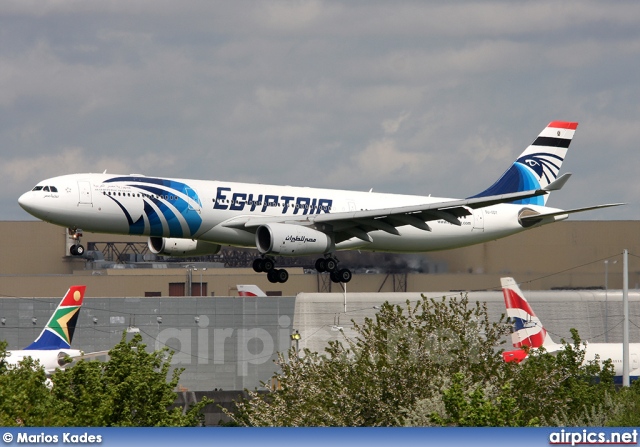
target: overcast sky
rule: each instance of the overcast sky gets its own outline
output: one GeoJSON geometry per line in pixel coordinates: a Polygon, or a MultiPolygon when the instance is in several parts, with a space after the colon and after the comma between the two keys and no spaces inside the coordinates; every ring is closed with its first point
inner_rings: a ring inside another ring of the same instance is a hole
{"type": "Polygon", "coordinates": [[[5,0],[0,3],[0,149],[1,159],[0,220],[26,220],[32,218],[17,205],[18,196],[44,178],[78,172],[141,173],[145,175],[299,185],[451,197],[468,197],[490,186],[552,119],[580,122],[562,171],[575,174],[562,191],[554,193],[547,204],[567,208],[622,201],[628,206],[576,215],[572,219],[640,219],[640,1],[597,2],[593,1],[339,1],[85,0],[5,0]]]}

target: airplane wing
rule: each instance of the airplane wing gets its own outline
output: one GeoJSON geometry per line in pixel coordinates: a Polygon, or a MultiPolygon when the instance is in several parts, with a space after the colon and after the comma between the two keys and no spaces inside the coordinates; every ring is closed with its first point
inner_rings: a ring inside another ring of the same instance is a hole
{"type": "Polygon", "coordinates": [[[460,218],[472,214],[469,208],[476,209],[513,201],[547,194],[551,191],[561,189],[572,174],[567,173],[545,187],[540,189],[504,194],[454,200],[447,200],[440,202],[418,205],[369,210],[355,211],[309,215],[297,217],[291,216],[273,216],[265,217],[243,216],[222,223],[223,226],[253,232],[260,226],[269,223],[284,223],[310,226],[315,225],[321,225],[330,226],[331,231],[336,235],[336,243],[345,240],[355,237],[367,242],[373,242],[368,232],[378,230],[392,234],[399,235],[397,227],[408,225],[427,231],[432,231],[427,222],[437,220],[444,220],[454,225],[462,225],[460,218]]]}

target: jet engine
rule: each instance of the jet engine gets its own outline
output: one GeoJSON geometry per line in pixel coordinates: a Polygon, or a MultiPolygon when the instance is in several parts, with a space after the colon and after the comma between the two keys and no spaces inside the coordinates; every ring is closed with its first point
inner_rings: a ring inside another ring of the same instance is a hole
{"type": "Polygon", "coordinates": [[[151,252],[155,254],[174,256],[193,256],[217,254],[222,246],[215,244],[198,240],[175,238],[150,237],[148,241],[148,246],[151,252]]]}
{"type": "Polygon", "coordinates": [[[276,223],[261,225],[256,232],[256,246],[261,254],[302,255],[321,254],[335,250],[333,239],[330,236],[320,231],[307,227],[299,225],[276,223]]]}

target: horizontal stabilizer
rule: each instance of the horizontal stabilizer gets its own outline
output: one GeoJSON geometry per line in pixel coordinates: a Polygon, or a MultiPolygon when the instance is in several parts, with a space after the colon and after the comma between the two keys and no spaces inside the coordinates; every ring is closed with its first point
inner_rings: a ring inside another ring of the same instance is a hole
{"type": "Polygon", "coordinates": [[[563,210],[554,212],[546,213],[536,214],[525,216],[520,216],[520,220],[523,222],[528,221],[538,221],[543,218],[549,217],[553,217],[588,211],[592,210],[625,205],[625,203],[614,203],[612,204],[605,204],[587,207],[567,210],[563,210]]]}

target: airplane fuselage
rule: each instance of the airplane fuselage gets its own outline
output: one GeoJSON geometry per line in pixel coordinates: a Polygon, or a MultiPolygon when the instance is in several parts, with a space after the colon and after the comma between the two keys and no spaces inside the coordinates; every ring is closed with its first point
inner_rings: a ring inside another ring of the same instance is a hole
{"type": "MultiPolygon", "coordinates": [[[[342,213],[435,203],[452,200],[427,196],[401,195],[326,189],[227,182],[146,177],[141,175],[75,174],[52,178],[39,183],[37,187],[21,196],[19,200],[21,206],[31,214],[45,221],[70,228],[80,228],[86,231],[171,238],[196,239],[221,245],[256,247],[255,233],[229,225],[233,220],[259,216],[297,220],[328,213],[342,213]]],[[[335,244],[337,250],[355,248],[374,251],[421,252],[461,247],[500,238],[524,230],[517,217],[525,206],[513,204],[500,204],[477,209],[469,209],[469,215],[460,217],[460,226],[444,220],[429,221],[432,231],[427,231],[408,225],[398,227],[399,235],[378,230],[370,232],[371,242],[354,238],[335,244]]],[[[526,208],[536,211],[558,211],[547,207],[527,204],[526,208]]],[[[548,223],[567,217],[561,215],[543,223],[548,223]]]]}
{"type": "Polygon", "coordinates": [[[15,367],[20,362],[30,356],[34,361],[38,361],[40,365],[44,367],[45,373],[48,375],[52,374],[57,368],[64,368],[66,362],[63,361],[66,356],[76,358],[83,355],[82,351],[74,349],[69,349],[35,350],[17,350],[7,351],[7,356],[4,361],[11,368],[15,367]]]}
{"type": "MultiPolygon", "coordinates": [[[[600,363],[607,359],[610,359],[614,368],[615,376],[623,376],[623,344],[619,343],[586,343],[585,354],[585,361],[595,360],[597,358],[600,363]]],[[[640,372],[640,343],[629,343],[629,349],[630,363],[629,367],[630,371],[630,375],[633,379],[637,378],[640,372]]]]}

